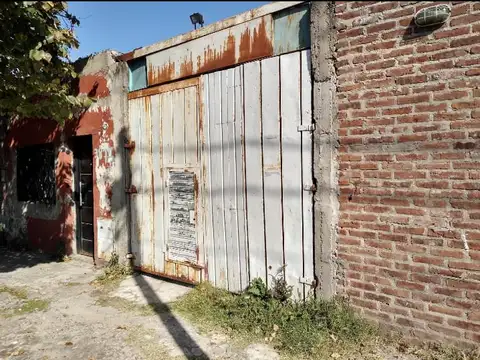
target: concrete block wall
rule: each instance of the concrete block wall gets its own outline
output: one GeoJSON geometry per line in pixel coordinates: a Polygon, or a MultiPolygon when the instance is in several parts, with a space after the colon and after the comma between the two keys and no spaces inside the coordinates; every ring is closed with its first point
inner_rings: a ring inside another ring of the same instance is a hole
{"type": "Polygon", "coordinates": [[[422,339],[446,339],[467,343],[480,343],[480,35],[480,2],[443,2],[391,1],[336,1],[335,8],[337,38],[335,54],[338,116],[339,216],[337,245],[338,261],[338,291],[349,296],[353,305],[366,315],[422,339]],[[446,23],[434,29],[417,29],[412,24],[413,16],[421,8],[440,3],[450,4],[452,12],[446,23]]]}

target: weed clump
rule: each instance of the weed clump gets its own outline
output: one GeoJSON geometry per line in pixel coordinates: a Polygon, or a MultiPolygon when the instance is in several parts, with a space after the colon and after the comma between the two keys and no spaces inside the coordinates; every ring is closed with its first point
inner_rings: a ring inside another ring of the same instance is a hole
{"type": "Polygon", "coordinates": [[[207,328],[219,326],[228,332],[252,340],[262,339],[278,350],[287,354],[312,358],[325,358],[338,355],[353,348],[362,349],[377,338],[377,327],[358,316],[344,299],[339,298],[329,301],[310,298],[305,301],[298,302],[289,300],[292,288],[279,278],[273,284],[272,289],[268,289],[261,279],[254,279],[249,287],[244,293],[237,295],[215,288],[207,283],[202,283],[174,305],[174,309],[207,328]]]}
{"type": "Polygon", "coordinates": [[[102,285],[115,284],[119,283],[122,280],[129,275],[131,275],[133,272],[130,266],[120,263],[118,254],[113,253],[109,261],[105,267],[102,274],[96,278],[95,282],[102,285]]]}

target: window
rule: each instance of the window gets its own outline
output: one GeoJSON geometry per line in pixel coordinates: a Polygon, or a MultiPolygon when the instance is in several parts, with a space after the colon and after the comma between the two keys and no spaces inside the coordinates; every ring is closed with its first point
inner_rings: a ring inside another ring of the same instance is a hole
{"type": "Polygon", "coordinates": [[[29,146],[17,149],[17,197],[19,201],[24,201],[41,202],[50,204],[54,204],[56,199],[55,192],[55,155],[53,143],[39,145],[29,146]]]}

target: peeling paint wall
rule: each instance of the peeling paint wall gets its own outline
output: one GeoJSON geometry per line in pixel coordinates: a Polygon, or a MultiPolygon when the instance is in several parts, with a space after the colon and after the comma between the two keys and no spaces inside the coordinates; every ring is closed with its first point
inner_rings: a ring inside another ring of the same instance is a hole
{"type": "Polygon", "coordinates": [[[0,212],[0,221],[6,225],[7,241],[28,243],[29,247],[52,253],[63,247],[68,255],[76,252],[76,215],[73,194],[75,180],[72,169],[74,154],[69,147],[69,142],[74,136],[91,135],[93,147],[93,165],[94,231],[95,237],[94,254],[95,258],[108,259],[114,249],[122,256],[127,252],[127,235],[124,210],[126,201],[124,190],[124,181],[122,177],[123,139],[120,133],[125,131],[124,122],[126,114],[126,95],[128,82],[127,67],[124,63],[115,61],[116,52],[104,51],[88,58],[82,70],[78,86],[79,93],[85,93],[97,99],[95,103],[77,119],[66,123],[62,129],[55,122],[46,120],[28,119],[10,123],[7,132],[3,148],[7,171],[7,180],[3,190],[4,195],[0,212]],[[17,200],[16,149],[23,146],[48,143],[53,142],[57,153],[55,167],[57,197],[54,206],[41,203],[23,202],[17,200]]]}

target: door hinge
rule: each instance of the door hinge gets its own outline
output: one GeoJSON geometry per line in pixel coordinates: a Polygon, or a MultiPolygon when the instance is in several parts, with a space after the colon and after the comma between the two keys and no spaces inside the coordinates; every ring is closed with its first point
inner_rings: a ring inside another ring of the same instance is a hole
{"type": "Polygon", "coordinates": [[[316,185],[314,184],[306,184],[303,186],[303,190],[306,191],[315,192],[316,190],[316,185]]]}
{"type": "Polygon", "coordinates": [[[299,125],[297,126],[297,130],[298,132],[309,131],[314,131],[315,129],[315,124],[308,124],[306,125],[299,125]]]}
{"type": "Polygon", "coordinates": [[[135,148],[135,141],[128,141],[124,143],[124,148],[128,150],[133,151],[135,148]]]}
{"type": "Polygon", "coordinates": [[[307,277],[300,277],[299,279],[299,283],[300,283],[312,286],[313,287],[315,287],[316,283],[315,279],[314,279],[307,277]]]}
{"type": "Polygon", "coordinates": [[[136,194],[137,192],[137,190],[135,186],[133,185],[129,186],[131,187],[125,189],[125,193],[130,194],[136,194]]]}

